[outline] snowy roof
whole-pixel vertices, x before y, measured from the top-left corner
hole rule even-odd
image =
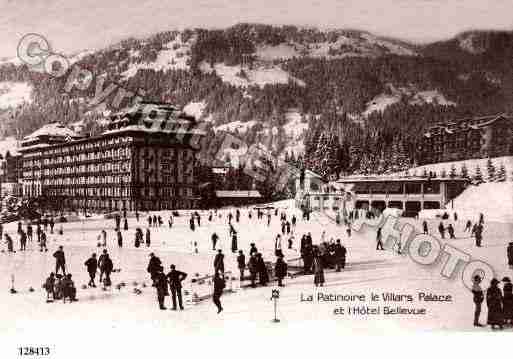
[[[24,141],[29,140],[35,139],[42,136],[63,137],[67,137],[76,138],[81,136],[64,125],[58,122],[53,123],[47,124],[32,133],[24,138]]]
[[[219,191],[215,191],[216,197],[221,198],[260,198],[262,197],[258,190],[249,190],[245,191],[241,190],[232,190],[234,191],[226,190],[217,190]]]

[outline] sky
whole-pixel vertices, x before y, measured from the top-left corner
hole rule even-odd
[[[124,0],[0,0],[0,57],[15,57],[17,44],[25,33],[38,33],[48,39],[54,51],[69,54],[86,49],[98,49],[130,36],[141,37],[160,31],[196,27],[216,28],[225,27],[241,22],[254,22],[270,24],[289,24],[327,28],[342,28],[366,30],[379,35],[389,36],[420,43],[450,38],[459,32],[471,29],[513,29],[513,0],[290,0]]]

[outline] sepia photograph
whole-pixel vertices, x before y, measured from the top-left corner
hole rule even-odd
[[[505,337],[513,331],[513,2],[461,0],[261,0],[202,0],[186,2],[147,0],[0,0],[0,348],[4,358],[159,357],[241,356],[238,346],[247,351],[279,348],[293,358],[308,356],[306,350],[343,337],[350,353],[362,356],[357,346],[369,347],[368,335],[384,342],[374,347],[375,355],[402,335],[464,335],[461,345],[472,351],[472,338]],[[279,346],[270,345],[265,336],[282,339]],[[341,354],[339,346],[326,355]]]

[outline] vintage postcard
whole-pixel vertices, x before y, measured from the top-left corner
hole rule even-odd
[[[261,333],[278,328],[288,341],[299,325],[358,336],[385,333],[456,332],[513,333],[513,3],[509,1],[298,0],[250,1],[210,0],[185,2],[148,0],[0,0],[0,335],[7,358],[50,358],[92,355],[111,340],[130,349],[140,335],[169,335],[174,341],[236,328],[242,333]],[[63,347],[82,342],[73,355],[63,354]],[[314,343],[323,339],[323,331],[312,330],[309,337]]]

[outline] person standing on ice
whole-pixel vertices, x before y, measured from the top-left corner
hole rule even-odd
[[[239,250],[238,253],[239,253],[237,257],[237,264],[240,274],[240,282],[243,282],[244,280],[244,273],[246,265],[245,260],[245,255],[244,255],[242,250]]]
[[[169,228],[172,228],[173,224],[173,216],[171,215],[170,214],[168,222],[169,226]]]
[[[84,264],[87,268],[87,271],[89,275],[90,279],[87,286],[95,288],[96,287],[95,282],[95,278],[98,266],[98,262],[96,257],[96,253],[93,253],[91,256]]]
[[[39,222],[38,221],[36,229],[37,241],[40,242],[42,230],[41,231],[41,226]]]
[[[19,235],[20,235],[20,251],[25,251],[26,249],[27,240],[27,236],[25,232],[22,229]]]
[[[233,216],[231,212],[229,212],[228,217],[228,222],[230,225],[233,217]]]
[[[278,234],[275,239],[275,256],[280,257],[278,256],[283,256],[282,247],[282,238],[280,234]]]
[[[256,255],[257,259],[257,268],[259,276],[259,281],[262,286],[266,286],[269,281],[269,278],[266,265],[262,255],[261,253],[257,253]]]
[[[139,213],[137,210],[135,214],[136,217],[136,221],[139,222]]]
[[[5,236],[5,240],[7,245],[7,249],[8,253],[10,253],[14,252],[13,245],[13,241],[10,236],[6,233]]]
[[[44,285],[44,289],[45,289],[47,293],[47,297],[46,302],[48,303],[52,302],[56,299],[55,296],[55,275],[52,271],[49,276],[46,280]],[[50,301],[50,294],[52,295],[52,299]]]
[[[480,276],[476,274],[473,278],[473,284],[472,289],[473,297],[473,301],[475,305],[474,318],[474,322],[473,326],[480,327],[484,326],[479,323],[479,321],[481,310],[482,303],[484,300],[484,296],[483,291],[480,285],[480,284],[482,280]]]
[[[314,283],[316,287],[321,286],[323,286],[325,281],[323,264],[321,259],[319,255],[319,251],[316,247],[313,252],[313,257],[314,279]]]
[[[177,300],[178,298],[178,303],[180,310],[184,309],[182,301],[182,281],[187,277],[186,273],[176,270],[173,263],[170,267],[170,271],[166,277],[169,282],[169,286],[171,291],[171,295],[173,304],[173,308],[170,310],[177,310]]]
[[[43,252],[47,252],[48,250],[46,243],[47,241],[46,233],[45,232],[41,232],[39,243],[40,243],[40,251]]]
[[[55,272],[57,274],[59,273],[59,269],[61,269],[64,275],[66,275],[65,262],[65,255],[63,250],[63,246],[61,245],[55,253],[54,251],[53,257],[56,259]]]
[[[456,237],[455,238],[454,228],[452,224],[449,224],[447,230],[449,234],[450,238],[451,239],[455,239]]]
[[[151,215],[149,215],[147,221],[148,219],[148,226],[151,227],[152,225],[152,219]]]
[[[158,223],[157,222],[157,215],[155,214],[153,215],[152,224],[153,222],[153,227],[157,227]]]
[[[497,279],[493,278],[490,283],[490,287],[487,289],[486,296],[486,301],[488,309],[488,315],[487,322],[494,330],[498,325],[499,329],[503,329],[503,298],[501,290],[498,286],[499,282]]]
[[[102,284],[103,282],[106,287],[111,285],[111,282],[110,275],[113,269],[113,263],[106,249],[104,249],[103,252],[98,261],[98,265],[100,269],[100,281]],[[105,275],[105,279],[102,283],[102,279],[103,274]]]
[[[216,306],[218,310],[217,312],[219,315],[223,309],[220,299],[223,293],[225,286],[224,274],[220,271],[216,271],[214,276],[213,283],[214,287],[213,296],[213,301]]]
[[[191,216],[189,220],[189,222],[190,230],[193,231],[195,230],[195,222],[194,217],[191,213]]]
[[[155,278],[159,268],[162,266],[161,260],[160,260],[153,252],[149,254],[150,258],[147,268],[147,272],[151,274],[150,275],[152,281],[155,282]]]
[[[224,254],[222,254],[222,250],[220,248],[214,259],[214,264],[213,262],[214,267],[214,271],[215,273],[219,271],[222,271],[220,272],[224,273]]]
[[[150,230],[148,227],[146,230],[146,239],[145,237],[146,242],[146,246],[149,247],[150,247],[151,243],[151,235]]]
[[[156,271],[154,275],[154,285],[156,288],[157,292],[157,296],[159,307],[162,311],[167,309],[164,304],[165,304],[165,296],[169,296],[168,288],[168,284],[166,276],[163,272],[163,267],[160,265],[155,269]]]
[[[339,272],[343,269],[345,268],[347,250],[346,249],[341,243],[340,239],[337,239],[336,243],[334,246],[334,253],[336,264],[336,271]]]
[[[123,244],[123,239],[122,234],[120,230],[118,230],[117,233],[117,239],[118,247],[121,248],[122,248]]]
[[[215,250],[216,250],[216,245],[219,237],[218,237],[217,233],[214,232],[211,237],[212,245],[212,249]]]
[[[438,228],[441,238],[441,239],[445,239],[445,228],[442,221],[440,221]]]
[[[382,239],[382,229],[380,226],[377,230],[376,237],[377,246],[376,244],[376,250],[384,250]]]
[[[256,253],[258,253],[258,249],[256,247],[255,243],[250,243],[250,247],[249,254],[250,256]]]
[[[256,283],[256,278],[258,271],[258,263],[256,255],[256,253],[252,253],[254,254],[250,254],[250,257],[248,263],[248,269],[250,273],[251,287],[255,288],[256,286],[255,281]]]
[[[237,247],[237,233],[235,230],[232,235],[232,239],[231,246],[232,253],[236,253],[238,248]]]
[[[423,234],[427,235],[429,234],[428,231],[428,225],[426,220],[424,220],[422,224],[423,230]]]
[[[271,220],[271,215],[270,212],[267,216],[267,225],[269,228]]]
[[[275,264],[275,275],[277,279],[279,288],[280,287],[284,287],[283,283],[283,279],[287,274],[287,264],[283,259],[283,255],[277,256],[277,260]]]
[[[126,216],[124,219],[124,228],[123,228],[126,232],[128,229],[128,222]]]
[[[504,293],[503,301],[504,323],[509,325],[513,324],[513,287],[511,281],[509,277],[505,277],[501,280],[504,282],[503,289],[503,295]]]
[[[238,208],[236,211],[236,222],[239,223],[240,219],[240,211]]]
[[[509,242],[507,249],[507,253],[508,265],[510,269],[513,269],[513,242]]]
[[[291,223],[293,228],[297,227],[296,226],[296,224],[297,220],[295,215],[293,215],[292,218]]]
[[[29,241],[32,242],[33,240],[33,229],[31,224],[29,222],[27,225],[27,236]],[[1,231],[0,233],[0,238],[1,236]]]
[[[476,247],[482,247],[482,238],[483,226],[482,224],[478,224],[475,229],[474,235],[475,237]]]
[[[53,217],[50,217],[49,223],[50,227],[50,234],[53,234],[54,232],[54,225],[55,225]]]

